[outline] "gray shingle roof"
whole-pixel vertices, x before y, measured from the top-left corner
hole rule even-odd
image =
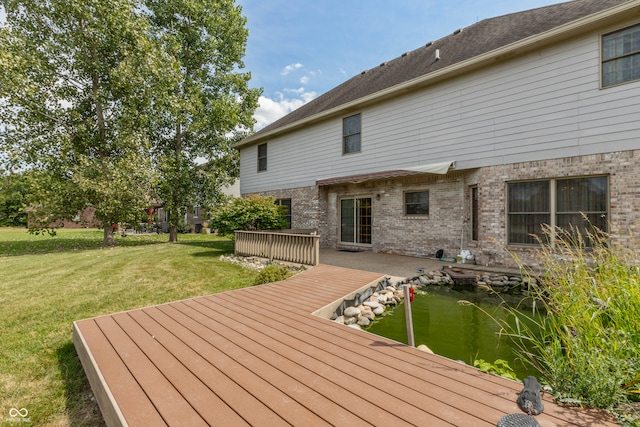
[[[367,96],[456,64],[529,37],[534,36],[579,19],[619,5],[631,0],[573,0],[562,3],[487,19],[456,32],[362,73],[348,80],[264,128],[249,138],[253,140],[274,130]],[[440,59],[436,62],[435,55],[436,48],[440,53]]]

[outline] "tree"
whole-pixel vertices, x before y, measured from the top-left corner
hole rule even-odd
[[[24,174],[16,174],[4,175],[0,174],[0,226],[21,226],[23,227],[27,225],[27,215],[26,208],[28,204],[28,198],[30,193],[29,184],[27,178]]]
[[[247,87],[251,74],[239,72],[244,66],[242,62],[248,33],[240,7],[234,5],[233,0],[200,0],[196,2],[184,0],[147,0],[145,4],[155,37],[178,64],[179,77],[161,102],[156,103],[152,126],[152,135],[159,174],[158,195],[169,214],[170,242],[177,242],[177,227],[187,207],[198,206],[210,207],[219,198],[221,187],[234,182],[238,173],[238,155],[232,147],[253,125],[253,117],[260,91]]]
[[[272,197],[253,196],[245,198],[235,198],[229,204],[219,207],[212,215],[210,222],[210,227],[217,230],[220,235],[231,235],[236,230],[274,230],[286,228],[288,225],[283,213],[282,207],[275,204],[275,199]]]
[[[55,219],[71,219],[88,206],[95,208],[95,217],[103,224],[105,245],[113,244],[112,223],[131,221],[148,206],[155,177],[150,155],[151,146],[148,134],[149,117],[157,94],[175,86],[173,78],[178,65],[151,39],[147,21],[135,0],[0,0],[7,13],[6,25],[0,27],[0,121],[5,129],[0,134],[1,161],[11,170],[29,168],[38,172],[39,182],[34,189],[40,197],[34,211],[42,226]]]

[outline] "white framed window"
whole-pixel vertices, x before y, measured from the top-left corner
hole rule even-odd
[[[514,182],[507,184],[507,212],[508,244],[536,244],[548,237],[544,235],[543,223],[553,228],[557,227],[572,234],[578,232],[585,238],[594,226],[603,231],[607,232],[608,180],[607,176],[596,176],[592,177],[564,178],[532,181]]]
[[[257,168],[258,172],[265,171],[267,170],[267,143],[264,143],[257,146],[258,153],[257,158]]]
[[[404,192],[404,215],[409,216],[425,216],[429,214],[429,192],[427,189],[426,191]]]
[[[361,114],[356,114],[343,119],[343,154],[357,153],[361,151]]]
[[[602,88],[607,87],[623,83],[640,80],[640,24],[607,34],[602,36],[602,50],[601,54],[602,64]]]

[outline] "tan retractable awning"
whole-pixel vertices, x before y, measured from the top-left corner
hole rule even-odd
[[[408,167],[400,169],[391,170],[354,175],[321,179],[316,181],[316,185],[321,186],[346,183],[358,183],[371,180],[391,178],[414,175],[421,174],[446,174],[450,169],[455,167],[455,161],[449,161],[445,162],[435,163]]]

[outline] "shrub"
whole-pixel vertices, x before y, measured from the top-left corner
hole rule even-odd
[[[263,284],[284,280],[289,277],[293,275],[293,272],[289,269],[287,267],[274,264],[269,264],[262,269],[257,276],[254,282],[254,285],[258,285]]]
[[[232,200],[230,204],[218,208],[212,215],[210,222],[210,227],[218,231],[219,235],[232,235],[235,230],[273,230],[287,228],[287,222],[283,215],[282,208],[275,204],[275,199],[271,197],[252,196],[245,198],[236,198]]]
[[[608,236],[596,229],[584,236],[576,230],[566,231],[557,229],[554,244],[542,244],[540,252],[546,272],[533,296],[547,310],[547,315],[536,320],[539,331],[527,326],[516,311],[511,310],[516,319],[514,328],[503,322],[503,327],[520,348],[521,354],[553,388],[556,398],[563,401],[613,410],[637,395],[638,373],[640,366],[640,270],[631,251],[610,246]],[[533,344],[535,351],[526,350]]]

